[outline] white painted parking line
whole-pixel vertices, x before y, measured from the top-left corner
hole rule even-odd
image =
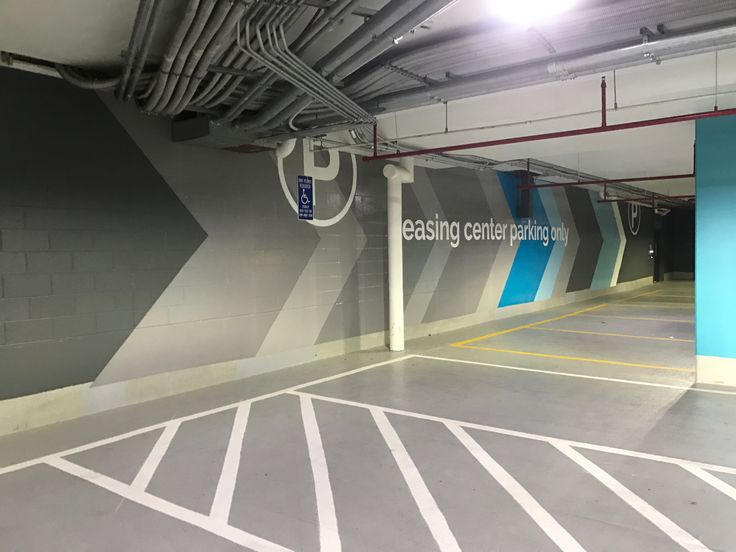
[[[462,552],[455,537],[450,528],[444,515],[440,510],[422,477],[400,438],[386,416],[380,409],[372,408],[370,411],[379,430],[392,454],[422,516],[431,532],[441,552]]]
[[[314,482],[319,524],[320,546],[321,551],[340,552],[341,544],[333,495],[326,457],[313,405],[310,398],[303,395],[299,397],[303,422],[307,443],[309,456]]]
[[[181,421],[175,420],[166,425],[164,430],[146,459],[132,483],[131,486],[134,490],[145,491],[149,484],[180,426]]]
[[[386,413],[396,414],[418,419],[438,422],[444,424],[448,423],[455,424],[467,429],[477,429],[483,431],[549,443],[555,442],[564,443],[579,449],[593,450],[623,456],[637,458],[681,466],[687,465],[701,468],[705,470],[736,475],[736,467],[730,467],[636,451],[578,441],[563,439],[485,425],[477,423],[448,418],[388,407],[298,391],[289,393],[296,395],[305,395],[317,400],[361,408],[368,409],[376,408]]]
[[[424,355],[416,355],[418,358],[470,365],[482,366],[514,371],[543,374],[554,376],[583,379],[614,383],[651,387],[689,392],[695,392],[718,395],[736,396],[736,391],[732,391],[666,384],[650,382],[639,380],[633,380],[590,375],[584,374],[530,368],[498,364],[454,358]]]
[[[211,518],[228,523],[239,469],[243,443],[250,412],[250,403],[243,403],[237,409],[219,480],[210,513]]]
[[[719,491],[733,500],[736,500],[736,488],[735,488],[724,481],[714,476],[701,468],[683,465],[682,468],[700,479]]]
[[[497,462],[492,458],[490,454],[473,439],[459,424],[447,423],[445,425],[486,470],[504,489],[561,550],[567,552],[584,552],[584,549],[570,533],[545,509],[534,498],[522,485]]]
[[[84,452],[100,446],[111,444],[165,427],[173,421],[182,423],[234,409],[245,403],[252,403],[276,397],[292,391],[297,391],[304,388],[332,381],[375,368],[415,358],[416,355],[406,355],[399,357],[365,366],[352,370],[321,378],[237,402],[188,415],[172,420],[157,423],[120,434],[81,445],[39,457],[0,468],[0,476],[47,462],[52,459]]]
[[[672,521],[622,484],[608,473],[574,449],[568,443],[552,441],[552,445],[595,478],[636,511],[657,527],[675,542],[690,552],[706,552],[711,550],[697,539]]]
[[[180,506],[155,496],[139,490],[99,473],[57,457],[48,459],[44,463],[104,489],[126,499],[183,522],[190,524],[229,541],[248,548],[256,552],[293,552],[289,549],[232,526],[222,523],[207,516]]]

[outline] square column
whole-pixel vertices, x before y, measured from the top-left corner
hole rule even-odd
[[[696,324],[697,382],[736,386],[736,117],[730,116],[697,121],[696,126],[696,259],[695,264],[696,282]]]

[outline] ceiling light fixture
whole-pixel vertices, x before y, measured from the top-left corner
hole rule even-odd
[[[530,27],[535,24],[548,20],[563,13],[573,7],[577,0],[488,0],[488,7],[492,15],[515,25]]]

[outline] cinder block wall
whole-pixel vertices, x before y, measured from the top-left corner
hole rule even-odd
[[[130,389],[106,387],[147,378],[145,397],[156,396],[153,378],[173,394],[181,381],[202,385],[286,366],[383,342],[386,326],[386,186],[381,164],[363,162],[347,152],[312,152],[308,143],[299,143],[291,156],[279,161],[273,153],[249,155],[172,143],[167,119],[143,116],[135,107],[73,88],[62,81],[0,69],[0,153],[0,400],[83,383],[102,388],[92,401],[128,400]],[[425,335],[539,307],[539,301],[573,301],[579,292],[650,276],[647,249],[651,230],[645,218],[637,235],[617,225],[627,215],[610,206],[600,207],[590,192],[560,190],[535,198],[538,222],[564,223],[569,232],[569,244],[514,243],[462,240],[453,246],[448,241],[412,240],[405,241],[405,281],[406,319],[411,335]],[[457,169],[433,170],[417,167],[416,182],[404,190],[404,217],[420,220],[451,220],[458,224],[489,220],[516,225],[512,200],[515,177]],[[298,221],[290,202],[298,174],[314,174],[317,179],[317,216],[327,224],[314,226]]]

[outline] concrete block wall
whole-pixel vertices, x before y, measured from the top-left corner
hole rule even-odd
[[[382,345],[387,325],[386,266],[386,184],[380,164],[363,164],[353,153],[314,151],[310,142],[299,142],[291,155],[281,160],[272,153],[248,155],[171,143],[167,119],[145,117],[134,108],[42,77],[0,70],[0,109],[7,132],[0,136],[0,150],[11,154],[0,168],[0,400],[80,384],[106,389],[159,376],[171,382],[195,371],[203,385],[227,372],[231,378],[372,345]],[[551,248],[464,241],[455,248],[442,241],[412,241],[405,244],[405,293],[407,321],[411,335],[440,331],[457,324],[482,322],[541,300],[559,300],[601,282],[627,282],[648,276],[647,239],[634,238],[618,226],[616,207],[593,209],[595,198],[586,191],[567,195],[562,191],[541,198],[539,220],[562,220],[571,231],[569,244],[549,263]],[[509,225],[517,221],[497,173],[417,168],[417,182],[405,189],[405,218],[482,221],[492,217]],[[299,222],[292,206],[296,176],[309,173],[316,177],[318,226]],[[41,112],[31,121],[19,114],[33,107]],[[527,284],[514,275],[526,276],[532,266],[536,276]],[[508,306],[501,304],[501,294],[509,287]]]

